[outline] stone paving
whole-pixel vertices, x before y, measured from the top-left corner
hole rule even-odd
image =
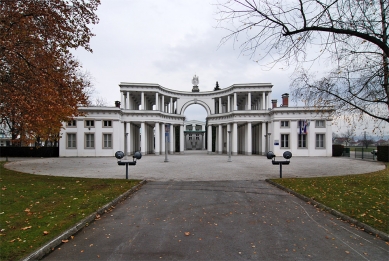
[[[165,155],[156,156],[152,154],[144,156],[138,161],[136,166],[129,166],[129,178],[140,179],[146,179],[150,181],[203,181],[226,180],[262,180],[279,177],[279,165],[271,165],[271,161],[265,157],[256,155],[250,156],[232,156],[232,162],[227,162],[229,156],[215,154],[207,155],[205,151],[188,151],[182,155],[168,155],[168,162],[164,162]],[[115,157],[82,157],[79,158],[10,158],[11,162],[7,163],[6,167],[13,170],[29,173],[47,175],[98,178],[126,178],[125,166],[119,166]],[[282,169],[283,178],[294,177],[306,177],[331,176],[368,173],[384,169],[385,165],[381,162],[339,157],[292,157],[289,165],[284,165]],[[284,160],[283,157],[277,157],[276,160]]]

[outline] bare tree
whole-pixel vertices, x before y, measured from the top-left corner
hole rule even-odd
[[[360,141],[365,148],[368,148],[368,146],[374,143],[374,142],[373,138],[366,134],[366,133],[365,131],[363,137]]]
[[[230,40],[238,43],[243,53],[249,54],[251,58],[271,68],[280,61],[288,66],[295,65],[295,71],[291,85],[292,95],[296,101],[302,101],[308,106],[315,106],[319,109],[326,106],[332,106],[336,109],[335,116],[346,115],[353,119],[363,120],[367,115],[373,118],[376,127],[389,123],[389,71],[388,58],[389,54],[388,37],[388,22],[387,17],[389,9],[388,0],[290,0],[286,1],[274,0],[230,0],[218,4],[219,12],[219,27],[230,31],[221,41],[221,45]],[[315,72],[313,67],[321,65],[320,72]]]
[[[353,138],[355,135],[355,130],[351,128],[348,128],[345,132],[341,133],[341,136],[342,138],[346,144],[347,147],[348,145],[352,140],[353,142]]]
[[[93,106],[107,106],[108,102],[107,102],[106,98],[105,98],[101,96],[97,97],[94,99]]]

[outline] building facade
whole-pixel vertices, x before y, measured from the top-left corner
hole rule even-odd
[[[221,154],[227,152],[231,145],[232,155],[242,154],[247,155],[265,155],[267,151],[271,150],[278,156],[288,149],[295,156],[332,156],[332,120],[330,116],[332,108],[319,110],[315,108],[299,107],[289,107],[289,94],[282,95],[282,104],[277,107],[277,100],[271,100],[272,85],[267,83],[247,84],[235,84],[222,90],[203,92],[197,91],[188,92],[169,89],[156,84],[136,83],[120,83],[120,102],[116,102],[116,107],[83,107],[79,110],[84,112],[85,116],[77,117],[63,125],[64,129],[61,133],[60,148],[60,156],[64,157],[73,156],[113,156],[116,151],[121,150],[130,155],[139,150],[144,155],[151,154],[160,155],[165,153],[165,145],[169,153],[183,153],[187,150],[206,149],[209,154],[214,153]],[[201,105],[206,111],[207,115],[205,124],[200,122],[186,122],[184,113],[186,108],[194,104]]]

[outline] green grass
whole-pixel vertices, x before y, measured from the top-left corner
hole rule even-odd
[[[139,180],[96,179],[60,177],[36,175],[29,174],[12,171],[4,168],[4,162],[0,162],[0,185],[1,189],[0,206],[0,260],[17,260],[40,247],[45,243],[54,238],[76,223],[139,183]]]
[[[273,179],[273,181],[296,192],[341,212],[346,215],[371,226],[381,231],[389,234],[389,163],[384,170],[368,174],[327,177],[308,178]]]

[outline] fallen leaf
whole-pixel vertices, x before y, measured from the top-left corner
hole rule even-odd
[[[47,231],[43,231],[44,236],[45,235],[48,235],[50,233]]]
[[[28,227],[21,228],[21,230],[26,230],[32,228],[32,226],[28,226]]]
[[[62,240],[62,243],[66,243],[70,240]]]
[[[190,232],[185,232],[185,234],[184,232],[185,236],[189,236],[190,234]]]

